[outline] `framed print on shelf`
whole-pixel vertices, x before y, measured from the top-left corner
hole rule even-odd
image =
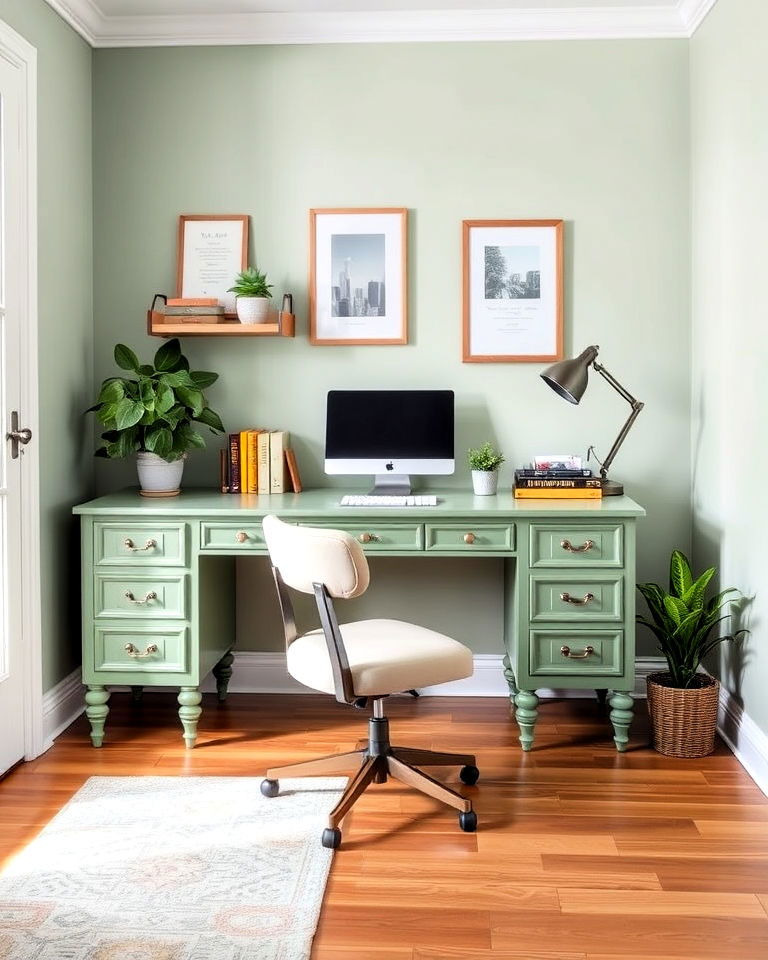
[[[187,298],[216,298],[225,308],[225,317],[236,317],[236,297],[227,290],[234,284],[237,274],[247,268],[248,250],[248,215],[232,214],[212,215],[183,215],[179,216],[177,279],[177,296]]]
[[[463,228],[463,362],[550,362],[563,359],[563,220],[464,220]]]
[[[407,208],[357,208],[353,209],[310,209],[310,342],[315,345],[401,345],[407,343]]]

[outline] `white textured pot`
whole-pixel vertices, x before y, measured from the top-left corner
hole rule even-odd
[[[494,495],[497,493],[498,479],[498,470],[491,471],[471,470],[472,476],[474,494],[483,496],[490,495]]]
[[[178,494],[181,482],[186,454],[177,460],[169,462],[150,452],[141,451],[137,455],[137,469],[142,496],[173,496]]]
[[[263,297],[252,297],[238,296],[236,302],[238,317],[241,323],[249,325],[267,323],[269,314],[269,298]]]

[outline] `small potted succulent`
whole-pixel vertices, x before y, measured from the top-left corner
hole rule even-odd
[[[468,462],[472,472],[473,489],[475,495],[496,495],[498,482],[498,470],[505,459],[501,452],[496,450],[488,440],[480,448],[468,450]]]
[[[179,339],[173,339],[159,347],[152,364],[141,364],[133,351],[121,343],[115,347],[114,358],[118,367],[135,375],[111,377],[103,381],[97,401],[87,412],[95,412],[98,420],[106,429],[101,438],[105,444],[96,451],[96,456],[114,459],[125,458],[137,453],[137,466],[142,496],[173,496],[178,494],[187,451],[205,447],[205,439],[192,425],[199,422],[215,433],[224,433],[221,417],[208,406],[203,390],[218,380],[218,374],[205,371],[190,371],[188,361],[181,352]]]
[[[272,296],[271,289],[273,285],[267,283],[267,275],[254,267],[250,267],[238,274],[234,286],[227,291],[236,294],[236,303],[238,317],[241,323],[250,325],[268,323],[269,307],[269,301]]]
[[[651,618],[638,614],[637,620],[654,634],[667,661],[668,671],[652,673],[647,678],[648,706],[651,722],[652,744],[658,752],[675,757],[701,757],[713,752],[716,727],[720,684],[714,677],[699,670],[702,660],[722,642],[740,642],[746,630],[720,635],[719,625],[728,618],[727,607],[734,601],[725,598],[736,589],[727,589],[707,598],[707,589],[716,571],[712,566],[694,580],[688,558],[676,549],[671,555],[669,591],[654,582],[637,585],[646,602]]]

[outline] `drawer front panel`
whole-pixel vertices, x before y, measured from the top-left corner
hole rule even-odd
[[[344,530],[356,539],[364,548],[367,553],[395,551],[420,551],[424,549],[424,525],[419,523],[380,521],[372,520],[368,522],[338,522],[300,524],[304,526],[323,527]]]
[[[444,524],[426,524],[426,547],[427,551],[473,552],[494,551],[505,552],[513,550],[515,542],[515,527],[510,525],[474,523],[470,521],[465,524],[458,523]]]
[[[539,630],[531,630],[529,651],[531,676],[561,676],[565,678],[572,676],[623,676],[623,632],[619,630]]]
[[[97,623],[94,632],[94,672],[127,673],[145,672],[155,674],[184,674],[189,672],[190,660],[190,649],[189,632],[186,625],[155,624],[151,625],[101,624]]]
[[[619,621],[623,619],[623,577],[619,575],[609,576],[593,575],[589,577],[532,574],[530,580],[530,617],[532,622],[547,621]]]
[[[266,544],[260,522],[201,522],[200,550],[205,551],[218,551],[225,550],[229,552],[241,551],[245,553],[253,552],[266,553]]]
[[[530,567],[622,567],[624,562],[624,547],[623,528],[622,523],[578,525],[532,523],[530,529]]]
[[[185,524],[147,523],[138,524],[96,521],[94,525],[94,547],[95,563],[103,565],[154,565],[185,566],[187,553],[186,546],[186,528]]]
[[[185,575],[131,575],[124,573],[96,573],[94,588],[94,615],[98,618],[124,619],[129,618],[148,618],[185,619],[187,615],[186,593],[187,579]]]

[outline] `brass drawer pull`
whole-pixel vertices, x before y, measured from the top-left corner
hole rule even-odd
[[[241,543],[245,543],[249,539],[248,534],[244,531],[238,531],[235,535],[236,542]]]
[[[475,534],[471,532],[464,533],[463,539],[466,544],[472,544],[475,542],[476,538]]]
[[[581,598],[571,596],[568,592],[562,592],[560,596],[561,601],[577,605],[586,605],[593,601],[595,598],[594,594],[588,592]]]
[[[129,602],[136,604],[144,604],[157,599],[157,593],[153,591],[148,592],[143,599],[137,599],[131,591],[126,591],[124,595]]]
[[[129,551],[136,552],[141,552],[150,550],[158,546],[155,539],[148,539],[144,547],[137,547],[131,538],[127,538],[123,541],[125,546]]]
[[[357,538],[359,542],[364,544],[372,542],[379,542],[380,538],[376,535],[368,532],[365,532],[360,534]]]
[[[569,552],[576,553],[583,553],[589,551],[594,547],[594,543],[591,539],[587,539],[581,546],[575,546],[567,539],[563,539],[560,544],[563,549]]]
[[[563,645],[560,649],[561,655],[566,658],[573,659],[586,659],[595,652],[593,647],[590,645],[585,647],[584,651],[580,653],[573,653],[568,645]]]
[[[154,643],[148,645],[144,653],[139,652],[139,649],[133,644],[129,642],[125,644],[124,648],[129,657],[136,659],[142,659],[150,657],[158,652],[158,646]]]

